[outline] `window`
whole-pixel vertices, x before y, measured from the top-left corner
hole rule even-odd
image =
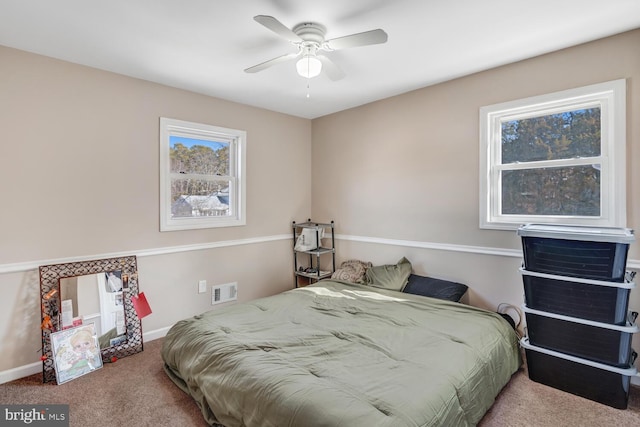
[[[624,227],[626,220],[625,155],[626,126],[625,121],[625,79],[480,108],[480,228],[513,229],[524,223],[558,223],[562,224]]]
[[[246,133],[242,131],[165,118],[160,118],[160,225],[161,231],[167,231],[245,225],[245,155]]]

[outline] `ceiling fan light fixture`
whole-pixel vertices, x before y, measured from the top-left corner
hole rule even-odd
[[[330,52],[343,49],[385,43],[388,38],[386,32],[381,29],[377,29],[335,38],[325,41],[326,27],[316,22],[302,22],[291,29],[272,16],[264,15],[256,15],[254,20],[269,30],[290,42],[298,48],[298,52],[282,55],[245,69],[246,73],[254,73],[293,58],[298,58],[296,65],[297,73],[306,79],[310,79],[319,75],[324,67],[324,72],[329,79],[335,81],[342,79],[346,74],[328,57],[320,53],[323,51]]]
[[[316,57],[312,55],[305,55],[300,59],[298,60],[296,66],[298,74],[303,77],[309,79],[317,76],[320,74],[322,67],[322,62]]]

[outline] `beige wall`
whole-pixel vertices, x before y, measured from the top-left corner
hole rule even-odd
[[[3,135],[0,177],[3,183],[2,198],[8,209],[0,209],[0,222],[4,228],[0,256],[2,263],[151,248],[262,236],[288,231],[288,221],[291,217],[308,215],[310,203],[308,165],[310,158],[310,121],[250,107],[2,47],[0,74],[0,123]],[[247,227],[159,233],[159,120],[161,116],[245,130],[247,134]]]
[[[2,206],[0,213],[0,268],[69,258],[111,254],[148,254],[138,258],[141,286],[154,312],[142,321],[145,333],[164,328],[183,318],[210,309],[210,294],[197,294],[197,280],[206,279],[211,286],[237,280],[240,301],[276,293],[293,286],[291,241],[272,237],[290,235],[290,221],[308,218],[311,207],[311,121],[208,97],[0,46],[0,128],[2,132],[0,171]],[[161,116],[238,129],[247,131],[247,226],[240,227],[159,233],[159,120]],[[39,361],[40,331],[39,279],[37,270],[31,269],[0,274],[0,372]],[[221,248],[149,256],[150,251],[192,245],[205,245],[221,242]],[[237,245],[232,244],[247,239],[257,239],[258,243]]]
[[[515,232],[479,229],[479,108],[486,105],[622,78],[627,78],[627,209],[628,227],[640,228],[640,168],[640,123],[637,116],[640,110],[640,29],[627,33],[451,81],[313,120],[313,142],[312,211],[314,217],[335,219],[337,232],[344,238],[339,242],[337,255],[340,260],[355,258],[381,263],[395,263],[401,256],[407,256],[417,272],[460,281],[470,286],[469,303],[494,310],[501,301],[517,305],[522,304],[522,280],[517,270],[521,262],[517,255],[522,246]],[[630,249],[630,259],[639,267],[640,240]],[[631,309],[640,310],[640,290],[631,293]],[[506,251],[506,256],[481,254],[485,249],[495,249]],[[448,244],[447,250],[435,250],[428,247]],[[640,334],[635,335],[635,348],[640,347]],[[416,241],[409,246],[400,241]]]

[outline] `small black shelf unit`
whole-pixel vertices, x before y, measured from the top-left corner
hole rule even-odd
[[[309,219],[305,222],[299,223],[292,221],[293,243],[294,269],[294,279],[296,288],[300,286],[299,277],[307,278],[309,283],[330,277],[335,271],[335,229],[333,220],[328,223],[315,222]]]

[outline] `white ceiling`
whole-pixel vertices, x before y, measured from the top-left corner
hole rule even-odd
[[[243,0],[0,0],[0,45],[7,46],[208,95],[306,118],[314,118],[465,75],[640,27],[640,0]],[[296,50],[293,45],[253,20],[254,15],[272,15],[290,28],[302,22],[316,21],[327,27],[327,39],[380,28],[388,33],[388,43],[326,53],[347,74],[343,80],[333,81],[322,75],[311,80],[307,99],[307,80],[297,75],[294,61],[279,64],[256,74],[244,73],[245,68]]]

